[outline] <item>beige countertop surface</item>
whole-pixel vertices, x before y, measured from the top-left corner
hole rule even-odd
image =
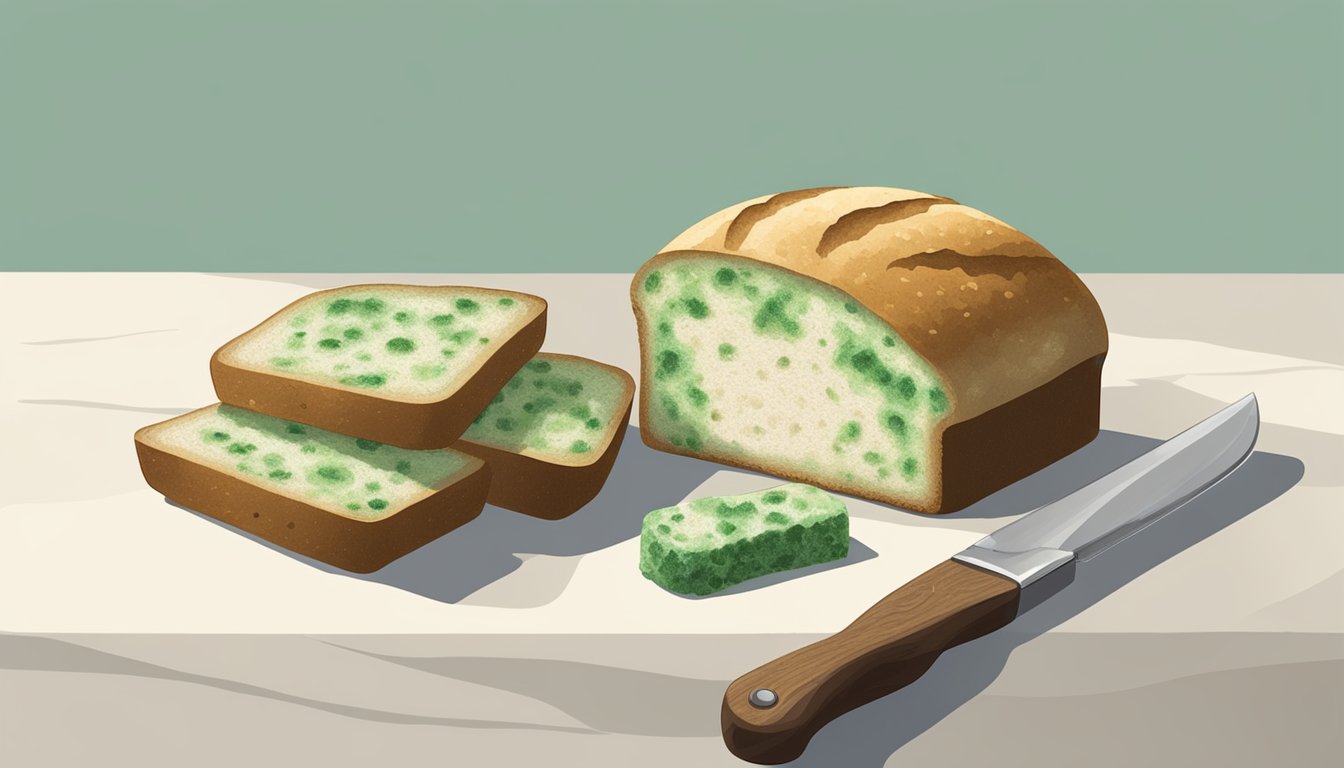
[[[719,700],[728,681],[760,663],[840,628],[901,583],[1025,512],[1095,478],[1252,390],[1259,398],[1263,423],[1256,452],[1236,473],[1166,519],[1079,568],[1075,583],[1001,632],[952,650],[919,683],[833,723],[819,735],[799,765],[1038,765],[1069,754],[1092,765],[1328,765],[1344,750],[1344,432],[1344,275],[1084,275],[1107,315],[1112,345],[1103,373],[1102,435],[1055,465],[955,515],[926,517],[852,499],[852,556],[840,563],[753,582],[707,600],[667,594],[638,574],[638,530],[644,512],[688,497],[768,487],[778,480],[650,450],[631,426],[612,478],[597,500],[567,520],[549,523],[488,507],[478,520],[371,575],[354,575],[293,555],[166,502],[140,478],[130,435],[139,427],[214,401],[206,363],[214,349],[285,303],[318,287],[369,281],[473,284],[533,291],[551,302],[546,350],[591,356],[637,373],[638,355],[625,275],[267,275],[3,273],[0,463],[8,491],[0,506],[0,739],[31,765],[300,763],[503,764],[735,766],[718,735]]]

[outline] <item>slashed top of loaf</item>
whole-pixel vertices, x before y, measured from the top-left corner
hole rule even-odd
[[[545,301],[535,296],[509,291],[457,286],[355,285],[310,294],[296,301],[222,348],[219,353],[222,362],[279,376],[411,402],[431,402],[449,397],[464,385],[502,345],[546,310]]]
[[[748,200],[707,217],[676,237],[642,268],[634,283],[663,261],[695,252],[735,256],[777,266],[840,288],[888,323],[912,348],[936,368],[949,387],[953,421],[967,420],[1048,382],[1078,364],[1108,351],[1105,321],[1095,299],[1077,275],[1033,239],[992,216],[943,197],[910,190],[880,187],[838,187],[797,190]]]

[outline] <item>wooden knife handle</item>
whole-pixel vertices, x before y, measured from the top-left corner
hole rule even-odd
[[[798,758],[813,735],[827,723],[850,710],[904,687],[922,675],[943,651],[1009,624],[1017,614],[1020,590],[1013,580],[951,559],[932,568],[877,603],[841,632],[781,657],[738,678],[726,690],[722,710],[722,731],[727,748],[742,759],[763,764],[778,764]]]

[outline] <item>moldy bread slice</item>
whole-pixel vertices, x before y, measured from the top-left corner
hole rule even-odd
[[[336,432],[412,449],[443,448],[453,443],[507,381],[539,350],[545,333],[546,303],[542,298],[515,292],[458,286],[356,285],[313,293],[298,300],[219,349],[211,359],[211,372],[217,394],[224,403]]]

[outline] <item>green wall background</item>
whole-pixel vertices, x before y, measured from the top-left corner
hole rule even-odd
[[[712,211],[749,197],[804,186],[852,184],[900,185],[955,197],[1027,230],[1080,272],[1334,272],[1344,267],[1338,232],[1344,201],[1344,7],[1338,0],[1073,2],[968,0],[901,2],[615,2],[610,0],[422,2],[0,0],[0,267],[17,270],[401,271],[630,271],[679,231]]]

